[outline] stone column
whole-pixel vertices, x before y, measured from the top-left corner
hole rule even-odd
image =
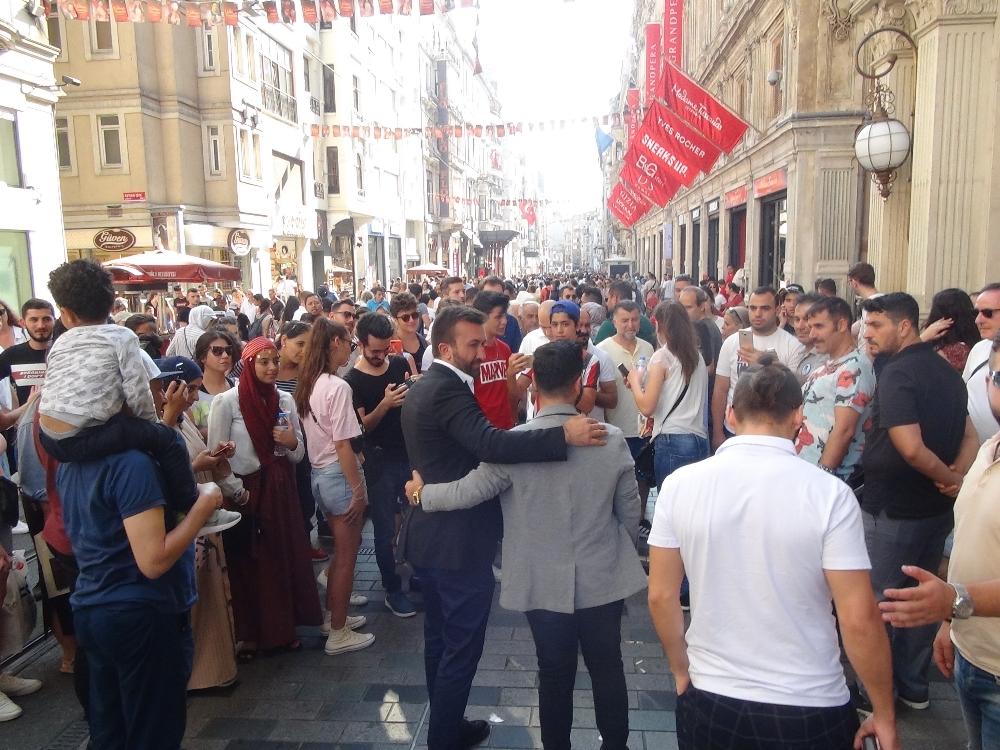
[[[994,66],[997,0],[920,0],[909,5],[917,21],[918,56],[912,173],[913,177],[909,232],[910,250],[907,262],[907,288],[926,310],[935,291],[948,287],[976,288],[984,275],[987,252],[993,138],[996,89]]]

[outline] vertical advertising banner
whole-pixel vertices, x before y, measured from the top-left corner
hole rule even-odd
[[[642,197],[645,202],[655,204],[661,207],[666,206],[680,188],[676,182],[667,179],[647,157],[629,152],[621,168],[619,175],[621,182],[637,195]]]
[[[626,135],[626,146],[630,145],[633,138],[639,127],[640,121],[640,90],[637,88],[629,88],[626,93],[626,107],[627,109],[625,127]]]
[[[339,0],[339,12],[341,16],[349,17],[354,15],[354,4],[353,0]]]
[[[653,137],[664,142],[671,142],[687,162],[700,172],[709,173],[720,155],[721,150],[686,121],[677,116],[658,101],[654,101],[650,106],[643,124],[643,130],[648,129]]]
[[[649,203],[636,194],[626,186],[619,182],[612,190],[608,200],[608,207],[612,214],[626,227],[630,227],[649,210]]]
[[[420,0],[419,5],[419,11],[420,15],[432,15],[434,12],[434,0]]]
[[[732,112],[706,90],[668,61],[664,69],[662,91],[662,96],[668,107],[689,123],[711,142],[727,153],[739,142],[748,128],[748,124]]]
[[[665,4],[663,35],[663,49],[666,62],[682,68],[683,32],[683,0],[664,0]]]
[[[660,86],[659,80],[663,66],[662,29],[659,24],[646,24],[645,54],[645,95],[644,100],[648,105],[654,101]]]

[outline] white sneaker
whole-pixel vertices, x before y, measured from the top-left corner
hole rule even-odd
[[[207,519],[197,536],[204,536],[220,532],[228,529],[236,525],[242,519],[242,515],[237,512],[222,509],[218,509]]]
[[[29,528],[27,524],[23,521],[19,521],[16,525],[11,528],[11,533],[16,535],[21,534],[25,534],[29,533]]]
[[[362,627],[367,623],[367,619],[364,615],[352,616],[348,615],[346,619],[346,626],[352,630],[356,630]],[[324,620],[320,628],[322,634],[327,635],[331,632],[331,613],[327,610],[324,614]]]
[[[323,588],[327,588],[328,578],[328,569],[325,565],[317,576],[317,583]]]
[[[0,692],[0,722],[6,722],[18,718],[22,713],[22,709],[7,697],[4,693]]]
[[[0,692],[10,696],[19,697],[29,695],[34,693],[41,689],[42,685],[42,681],[35,679],[22,678],[6,673],[0,673]]]
[[[346,627],[340,630],[332,631],[327,638],[324,650],[327,655],[334,655],[361,650],[371,646],[375,640],[375,634],[365,634],[356,632]]]
[[[353,592],[352,593],[349,602],[350,606],[364,606],[368,604],[369,600],[366,596]]]

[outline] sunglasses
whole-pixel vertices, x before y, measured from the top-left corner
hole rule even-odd
[[[213,355],[217,357],[221,357],[225,355],[231,357],[233,351],[231,346],[211,346],[209,350]]]
[[[334,314],[343,316],[345,319],[350,320],[357,319],[358,315],[353,312],[347,312],[342,311]]]
[[[1000,370],[989,370],[988,376],[990,381],[996,388],[1000,389]]]
[[[397,320],[398,319],[403,322],[409,322],[417,320],[419,317],[419,313],[414,312],[412,313],[404,313],[397,316]]]
[[[994,315],[1000,312],[1000,308],[996,308],[992,309],[988,308],[976,308],[977,313],[982,315],[985,319],[992,319]]]

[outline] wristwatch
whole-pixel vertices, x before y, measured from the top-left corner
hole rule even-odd
[[[421,496],[422,486],[418,486],[411,495],[413,505],[421,505]]]
[[[974,614],[974,603],[966,587],[961,584],[955,583],[949,583],[955,592],[956,596],[952,606],[952,617],[955,619],[967,619]]]

